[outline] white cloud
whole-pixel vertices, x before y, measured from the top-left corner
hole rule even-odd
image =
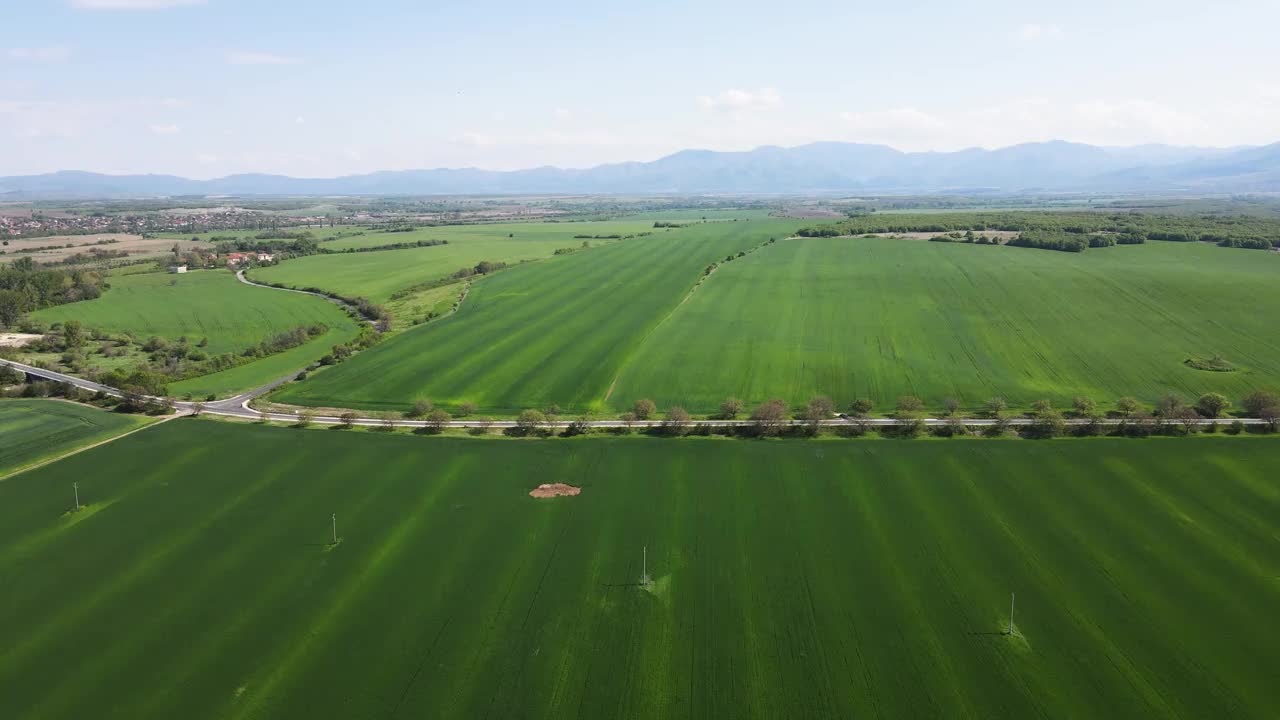
[[[163,9],[184,6],[202,5],[206,0],[71,0],[71,5],[78,8],[89,9],[115,9],[134,10]]]
[[[35,48],[12,48],[6,51],[6,56],[10,59],[18,61],[35,62],[56,62],[66,60],[70,55],[70,49],[64,46],[51,46]]]
[[[156,134],[167,135],[178,134],[180,130],[179,126],[175,124],[152,124],[147,127],[152,133]]]
[[[219,158],[216,154],[205,152],[197,153],[196,160],[200,165],[213,165],[219,163]]]
[[[556,108],[553,112],[555,119],[562,121],[571,119],[573,115],[572,111],[566,108]]]
[[[1101,145],[1129,145],[1151,143],[1225,146],[1244,143],[1274,142],[1275,128],[1280,126],[1280,105],[1256,98],[1231,107],[1201,105],[1189,110],[1142,98],[1086,98],[1071,100],[1025,98],[992,105],[962,108],[952,107],[933,112],[918,108],[907,108],[839,113],[841,126],[824,134],[851,141],[885,143],[905,150],[950,150],[974,146],[993,148],[1020,143],[1058,139]]]
[[[782,100],[777,90],[773,88],[762,88],[755,90],[731,89],[723,91],[714,96],[701,96],[696,100],[701,108],[708,111],[733,112],[780,109],[783,104]]]
[[[1056,38],[1062,34],[1061,28],[1058,25],[1050,24],[1027,23],[1020,26],[1015,32],[1015,37],[1024,42],[1032,42],[1044,39]]]
[[[225,54],[226,62],[237,65],[294,65],[302,62],[300,58],[262,52],[232,50]]]

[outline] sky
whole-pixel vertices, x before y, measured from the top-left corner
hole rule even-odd
[[[1109,145],[1157,144],[1228,146],[1280,142],[1280,3],[1275,0],[1089,0],[1061,1],[801,0],[649,0],[620,3],[601,0],[426,2],[417,0],[0,0],[0,176],[74,169],[112,173],[168,173],[201,178],[256,171],[315,177],[415,168],[476,167],[504,170],[547,165],[574,167],[655,158],[686,148],[734,150],[822,141],[878,143],[909,151],[994,147],[1054,139]]]

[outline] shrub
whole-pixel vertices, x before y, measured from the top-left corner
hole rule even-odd
[[[898,415],[907,415],[921,411],[924,406],[923,402],[916,396],[903,396],[898,399],[896,407]]]
[[[410,410],[405,413],[406,417],[415,418],[424,417],[434,409],[434,404],[429,400],[425,399],[421,399],[416,401]]]
[[[953,416],[960,408],[960,402],[955,398],[949,397],[944,399],[943,406],[945,413],[949,416]]]
[[[1257,391],[1244,398],[1243,406],[1251,417],[1265,417],[1269,412],[1273,418],[1280,407],[1280,396],[1275,393],[1264,391]]]
[[[538,433],[546,422],[546,416],[542,412],[535,409],[526,409],[520,413],[517,419],[517,429],[524,435],[530,435]]]
[[[684,434],[687,430],[690,424],[691,420],[689,413],[683,408],[679,406],[672,406],[667,412],[666,417],[661,425],[661,429],[664,434],[676,436]]]
[[[999,418],[1001,414],[1007,407],[1007,402],[1002,396],[994,396],[985,403],[985,408],[990,417]]]
[[[639,399],[633,405],[632,412],[638,420],[648,420],[656,411],[656,405],[651,399]]]
[[[780,432],[786,419],[787,409],[786,403],[779,399],[772,399],[758,406],[752,412],[750,418],[754,430],[760,435],[775,435]]]
[[[457,415],[459,417],[466,417],[476,413],[477,407],[473,402],[463,402],[458,406]]]
[[[734,397],[730,397],[720,404],[719,418],[724,419],[734,419],[740,414],[743,408],[743,402],[739,399]]]
[[[358,417],[356,413],[348,411],[341,414],[340,417],[340,427],[344,429],[349,429],[353,427]]]
[[[443,432],[452,418],[448,412],[440,409],[433,409],[425,416],[423,430],[430,434],[438,434]]]
[[[874,407],[873,401],[866,398],[859,398],[852,402],[849,409],[849,414],[858,417],[864,417],[871,413]]]

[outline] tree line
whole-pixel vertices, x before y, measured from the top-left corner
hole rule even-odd
[[[966,212],[927,214],[918,213],[859,215],[834,223],[802,228],[795,233],[802,237],[829,237],[886,233],[930,233],[981,232],[994,230],[1020,233],[1019,240],[1006,243],[1010,245],[1079,252],[1090,247],[1103,247],[1119,244],[1139,244],[1148,240],[1179,242],[1210,242],[1225,247],[1257,249],[1280,247],[1280,220],[1242,215],[1232,216],[1211,214],[1179,215],[1135,212],[1070,212],[1019,211],[1015,212]]]
[[[92,270],[37,265],[32,258],[26,257],[0,266],[0,326],[11,327],[17,325],[26,313],[48,307],[99,297],[107,286],[101,274]]]

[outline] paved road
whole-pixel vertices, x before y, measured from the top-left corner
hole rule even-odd
[[[198,405],[201,411],[212,415],[259,420],[263,418],[280,422],[295,422],[300,418],[297,413],[265,413],[249,408],[248,402],[297,377],[294,373],[253,390],[228,399],[201,403],[195,402],[175,401],[174,406],[183,411],[195,411]],[[10,366],[34,376],[59,382],[68,382],[80,388],[94,392],[100,391],[118,397],[124,394],[120,390],[75,377],[0,358],[0,364]],[[625,422],[620,420],[592,420],[589,425],[594,428],[645,428],[662,426],[662,420]],[[1025,426],[1035,421],[1023,416],[999,420],[984,418],[964,418],[964,424],[970,427],[988,427],[1001,422],[1014,426]],[[452,420],[446,426],[456,428],[492,427],[497,429],[516,427],[515,420],[480,421],[476,420]],[[690,420],[690,426],[752,426],[751,420]],[[333,425],[345,422],[339,417],[330,415],[313,415],[310,420],[316,424]],[[420,428],[429,425],[424,420],[399,420],[392,421],[391,426],[402,428]],[[872,418],[861,421],[871,427],[893,426],[897,421],[891,418]],[[354,421],[355,426],[384,427],[389,424],[381,419],[361,418]],[[836,418],[820,423],[825,427],[849,426],[858,421],[847,418]],[[1230,422],[1237,418],[1199,419],[1189,421],[1196,425]],[[924,418],[925,426],[942,426],[951,423],[950,418]],[[1257,418],[1239,418],[1245,425],[1264,425],[1269,421]],[[572,423],[571,419],[549,423],[548,427],[564,429]],[[1065,419],[1066,425],[1084,425],[1091,421],[1081,419]],[[1111,418],[1099,421],[1105,425],[1118,425],[1125,421]],[[800,427],[808,423],[798,420],[789,420],[783,424]]]

